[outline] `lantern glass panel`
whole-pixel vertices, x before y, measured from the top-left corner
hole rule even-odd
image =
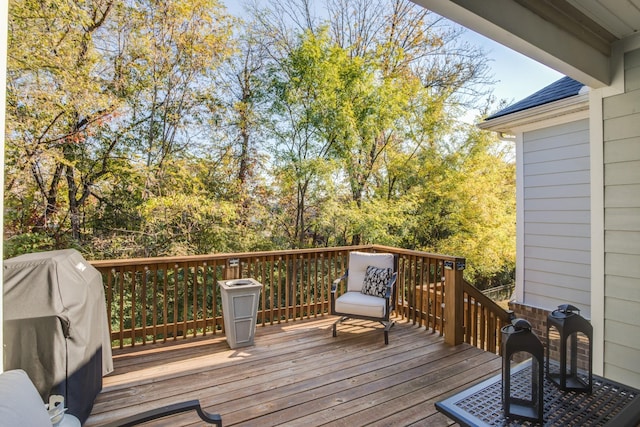
[[[548,338],[547,345],[548,349],[547,358],[548,367],[547,368],[549,377],[558,378],[560,377],[560,347],[561,349],[560,340],[560,334],[557,328],[551,325],[548,330]]]
[[[529,406],[535,408],[538,400],[538,389],[539,365],[529,352],[517,352],[512,357],[510,361],[510,370],[511,374],[510,383],[510,396],[508,396],[512,403]],[[525,366],[523,369],[521,364]]]
[[[539,340],[531,330],[530,324],[525,319],[513,319],[511,324],[502,328],[502,343],[503,357],[502,380],[502,395],[504,414],[507,419],[514,418],[520,418],[535,421],[542,422],[543,418],[543,347]]]
[[[547,317],[547,343],[546,354],[547,358],[546,371],[546,376],[562,390],[570,390],[591,392],[592,386],[592,364],[591,360],[592,346],[592,328],[589,322],[580,316],[578,308],[568,305],[561,305]]]

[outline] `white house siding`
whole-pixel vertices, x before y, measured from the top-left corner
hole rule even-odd
[[[604,373],[606,377],[640,388],[640,108],[640,49],[625,54],[625,93],[603,99],[604,161],[605,282],[604,327]]]
[[[524,255],[524,304],[552,310],[564,302],[578,306],[585,317],[590,318],[590,184],[589,121],[585,119],[557,125],[523,133]]]

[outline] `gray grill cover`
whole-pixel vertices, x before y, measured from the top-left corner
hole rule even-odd
[[[82,423],[88,418],[95,398],[102,388],[102,376],[113,371],[111,346],[103,285],[100,273],[85,260],[79,252],[71,249],[65,250],[28,254],[4,261],[4,370],[20,368],[26,371],[45,401],[51,393],[65,395],[65,404],[71,413],[79,418]]]

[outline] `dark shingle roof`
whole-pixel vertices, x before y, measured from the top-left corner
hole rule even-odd
[[[513,113],[542,105],[572,96],[578,95],[581,89],[585,85],[569,77],[563,77],[563,78],[551,84],[529,96],[509,106],[486,118],[486,120],[490,120]]]

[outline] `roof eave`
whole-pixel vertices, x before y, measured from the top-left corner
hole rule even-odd
[[[612,83],[613,55],[604,53],[576,35],[568,32],[566,28],[550,22],[517,2],[512,0],[412,0],[412,1],[525,55],[593,88],[608,87]]]
[[[511,133],[516,129],[520,128],[561,116],[589,110],[589,93],[583,93],[534,107],[484,121],[477,124],[478,128],[503,133]]]

